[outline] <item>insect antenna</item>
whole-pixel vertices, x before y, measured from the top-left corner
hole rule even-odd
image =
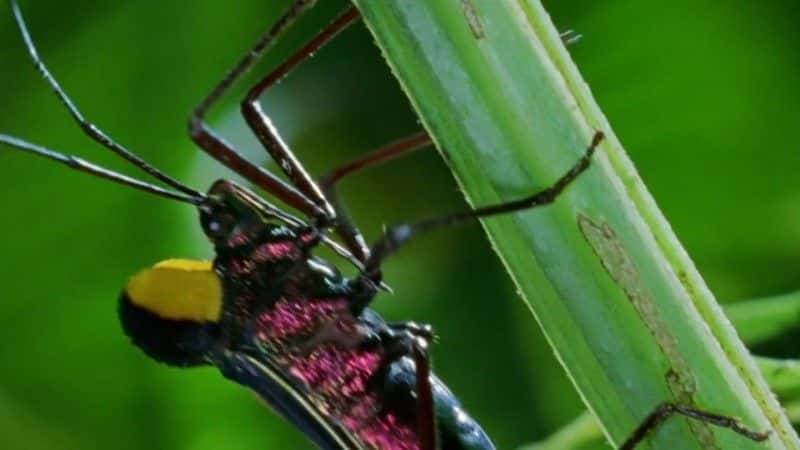
[[[33,64],[86,135],[158,180],[185,194],[184,198],[203,199],[204,194],[182,183],[157,169],[111,138],[95,125],[85,119],[83,115],[50,72],[40,57],[35,46],[16,0],[10,0],[13,14]],[[109,171],[76,158],[62,155],[6,135],[3,141],[9,145],[63,162],[77,169],[144,189],[154,193],[160,191],[141,187],[146,185],[152,188],[157,187],[117,174]],[[70,162],[66,161],[79,161],[80,163]]]
[[[195,195],[191,195],[181,192],[177,192],[118,173],[71,155],[67,155],[23,140],[9,135],[0,134],[0,143],[48,159],[61,163],[73,169],[80,171],[118,183],[130,186],[159,196],[197,205],[201,204],[207,196],[199,192]]]

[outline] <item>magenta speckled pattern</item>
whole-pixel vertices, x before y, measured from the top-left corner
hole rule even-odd
[[[292,375],[306,384],[315,395],[315,400],[320,404],[322,412],[338,419],[343,426],[360,436],[362,440],[373,448],[383,450],[419,450],[419,444],[413,424],[405,423],[391,412],[381,410],[381,401],[378,393],[370,389],[370,380],[381,369],[382,355],[372,351],[339,348],[336,344],[326,344],[320,346],[308,355],[301,357],[294,356],[290,358],[289,371]]]
[[[369,383],[385,365],[384,356],[379,350],[368,350],[349,347],[336,342],[325,342],[317,345],[309,352],[285,352],[280,362],[288,374],[308,389],[309,397],[321,412],[358,436],[370,448],[384,450],[420,450],[415,423],[410,423],[400,418],[393,412],[382,408],[381,394]],[[258,316],[258,339],[268,346],[285,347],[295,340],[306,341],[309,336],[324,335],[324,328],[347,314],[347,301],[342,298],[327,299],[306,299],[299,301],[280,300],[273,307]],[[352,326],[343,328],[353,330]]]
[[[284,300],[279,301],[270,309],[259,315],[257,319],[258,327],[258,338],[265,342],[280,340],[301,334],[308,333],[317,329],[325,322],[329,321],[335,314],[345,312],[347,308],[347,300],[343,298],[318,300],[308,299],[301,302],[291,302]]]
[[[385,450],[419,450],[420,448],[416,432],[405,423],[399,423],[396,416],[391,413],[382,413],[373,421],[358,432],[362,439],[367,443],[376,449]]]
[[[241,246],[246,244],[250,242],[252,237],[250,233],[244,232],[235,233],[230,236],[227,242],[227,247],[233,248]]]
[[[298,271],[299,277],[288,277],[284,279],[278,299],[261,311],[253,311],[255,319],[254,337],[290,379],[300,386],[318,411],[354,435],[370,449],[381,450],[420,450],[415,420],[400,415],[392,408],[388,407],[383,396],[383,383],[376,380],[389,363],[382,346],[362,347],[364,326],[351,314],[349,298],[336,296],[317,298],[304,296],[303,283],[307,282],[306,272]],[[227,280],[236,296],[229,309],[234,315],[249,316],[248,308],[259,299],[258,285],[252,282],[257,274],[270,273],[278,262],[300,261],[303,257],[303,251],[298,242],[309,243],[318,237],[311,233],[300,233],[296,236],[260,242],[247,249],[248,253],[225,260],[222,269],[230,275]],[[228,242],[230,246],[247,246],[257,241],[251,230],[233,235]]]
[[[245,276],[250,274],[256,269],[256,265],[252,261],[245,259],[237,259],[231,261],[230,265],[230,269],[231,273],[237,276]]]
[[[286,241],[282,242],[273,242],[260,245],[254,252],[252,256],[254,261],[260,263],[279,260],[290,257],[298,257],[293,253],[300,253],[297,247],[293,242]]]
[[[326,344],[320,346],[305,357],[299,358],[292,358],[290,373],[312,387],[317,392],[326,396],[335,395],[352,396],[363,395],[367,389],[367,381],[380,368],[381,356],[374,352],[360,350],[342,349],[333,344]]]

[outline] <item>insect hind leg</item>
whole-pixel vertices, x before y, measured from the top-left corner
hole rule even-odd
[[[412,322],[387,324],[390,331],[388,335],[383,336],[384,343],[389,349],[390,359],[397,359],[407,356],[413,358],[415,370],[415,377],[416,409],[415,413],[418,437],[421,450],[437,450],[437,442],[438,438],[431,377],[431,367],[428,349],[434,337],[431,325],[423,325]]]
[[[731,417],[709,412],[691,407],[669,403],[661,403],[639,425],[625,442],[620,446],[618,450],[633,450],[659,428],[666,420],[675,415],[681,415],[690,419],[729,429],[751,440],[758,442],[764,441],[770,437],[770,431],[760,432],[752,430],[744,426],[737,420]]]

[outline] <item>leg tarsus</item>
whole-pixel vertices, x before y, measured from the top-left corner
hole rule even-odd
[[[653,410],[640,424],[626,441],[620,446],[618,450],[632,450],[654,432],[658,427],[672,416],[677,414],[698,421],[729,429],[749,439],[759,442],[768,439],[771,433],[770,431],[760,432],[752,430],[744,426],[734,418],[697,409],[692,407],[667,403],[662,403]]]

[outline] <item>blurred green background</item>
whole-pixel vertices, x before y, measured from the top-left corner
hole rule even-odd
[[[248,391],[223,380],[214,369],[178,370],[154,364],[126,341],[116,318],[116,297],[127,276],[166,257],[211,258],[192,209],[92,178],[26,155],[0,148],[0,175],[3,181],[0,225],[0,442],[7,449],[310,449],[303,437],[256,401]],[[570,50],[646,182],[715,293],[723,302],[796,290],[800,273],[800,161],[797,120],[800,115],[800,9],[794,0],[758,2],[738,0],[650,2],[569,0],[546,2],[559,29],[575,29],[585,37]],[[285,0],[208,1],[60,2],[24,1],[22,6],[42,55],[85,114],[113,136],[165,170],[204,190],[215,178],[232,176],[193,147],[185,134],[187,114],[289,2]],[[387,277],[397,293],[379,298],[374,306],[392,320],[412,319],[433,324],[441,338],[434,349],[435,368],[504,450],[543,437],[577,414],[582,406],[478,226],[465,226],[421,237],[386,264]],[[264,97],[265,108],[315,175],[339,163],[419,128],[414,115],[363,26],[357,25]],[[136,172],[82,136],[30,65],[8,10],[2,9],[0,23],[0,130],[139,176]],[[383,225],[465,207],[463,200],[440,157],[431,150],[344,182],[343,195],[369,238],[377,238]],[[244,88],[256,80],[254,73],[213,115],[213,124],[256,161],[266,164],[266,158],[243,125],[236,108]],[[325,0],[253,72],[264,73],[330,19],[346,2]]]

